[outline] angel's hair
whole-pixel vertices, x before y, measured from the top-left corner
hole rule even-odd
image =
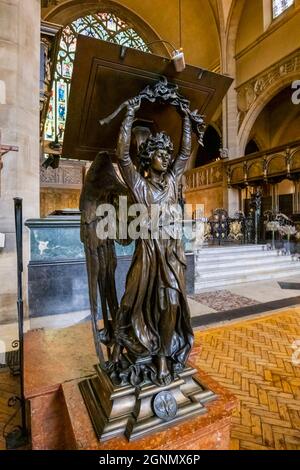
[[[154,135],[150,135],[146,141],[139,147],[139,155],[138,155],[140,162],[140,170],[141,174],[145,174],[150,168],[152,159],[156,150],[161,149],[165,150],[171,155],[173,151],[173,144],[169,136],[165,132],[161,132]]]

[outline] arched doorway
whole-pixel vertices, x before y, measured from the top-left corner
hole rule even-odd
[[[195,167],[199,167],[213,162],[220,157],[221,139],[220,133],[211,125],[209,125],[206,130],[204,135],[203,142],[203,146],[199,146],[195,163]]]

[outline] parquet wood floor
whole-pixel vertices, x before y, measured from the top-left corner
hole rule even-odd
[[[239,400],[239,406],[233,417],[231,437],[231,449],[285,449],[300,450],[300,308],[295,308],[284,312],[273,314],[269,316],[223,326],[196,333],[196,343],[200,347],[194,349],[192,362],[205,371],[221,384],[232,392]],[[297,339],[299,343],[298,365],[296,346]]]
[[[7,406],[8,400],[11,396],[19,394],[19,376],[12,376],[8,369],[0,369],[0,450],[5,450],[5,441],[3,436],[3,432],[5,425],[11,416],[15,413],[16,409],[12,406],[11,408]],[[19,415],[17,415],[13,421],[9,424],[8,430],[11,430],[14,424],[19,424]]]
[[[230,390],[240,401],[232,420],[231,449],[287,449],[300,450],[300,357],[297,365],[296,340],[300,341],[300,308],[294,308],[286,311],[254,319],[196,332],[196,346],[193,352],[192,362]],[[0,371],[0,449],[6,448],[2,434],[4,424],[15,410],[7,408],[7,399],[18,392],[18,377],[12,377],[8,371]],[[293,352],[296,362],[292,360]]]

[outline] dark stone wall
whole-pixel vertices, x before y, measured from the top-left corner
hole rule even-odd
[[[28,293],[29,311],[30,317],[35,317],[75,312],[89,309],[88,290],[86,265],[84,260],[67,260],[65,261],[37,262],[31,261],[28,266]],[[126,277],[131,261],[131,256],[118,257],[118,264],[116,272],[116,284],[119,301],[123,294],[125,285]],[[194,294],[194,253],[186,253],[187,265],[186,278],[187,294]]]

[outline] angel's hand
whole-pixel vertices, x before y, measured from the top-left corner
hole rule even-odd
[[[181,113],[184,119],[185,118],[190,118],[190,109],[187,107],[181,107]]]
[[[135,112],[139,110],[141,105],[141,98],[139,97],[135,97],[129,100],[128,101],[128,110],[130,109],[134,111]]]

